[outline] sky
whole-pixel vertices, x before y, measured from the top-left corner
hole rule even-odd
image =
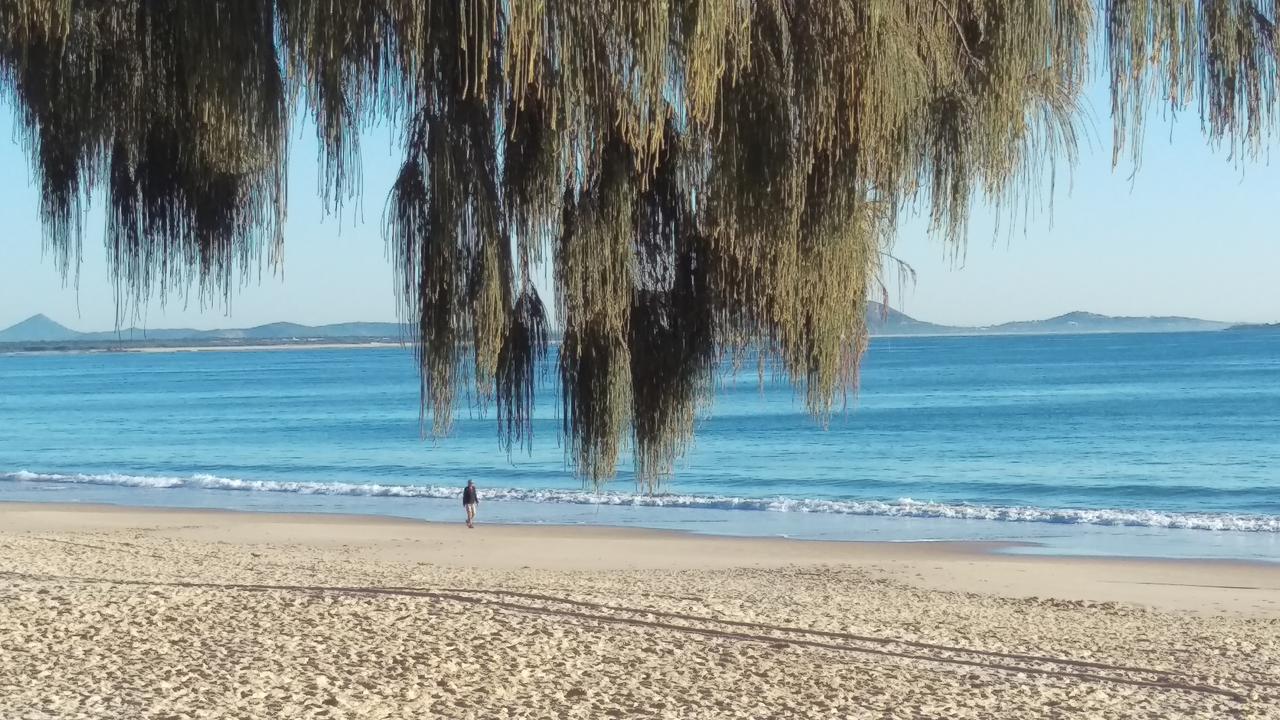
[[[1078,310],[1114,315],[1181,315],[1236,322],[1280,322],[1280,248],[1272,214],[1280,195],[1280,169],[1264,161],[1240,166],[1205,143],[1195,114],[1184,114],[1172,122],[1151,112],[1141,167],[1111,168],[1111,133],[1105,89],[1097,84],[1087,95],[1094,117],[1074,173],[1060,176],[1051,216],[1046,210],[1012,228],[987,207],[975,210],[968,241],[961,253],[928,232],[926,221],[908,216],[902,224],[893,252],[916,270],[915,283],[889,285],[891,304],[918,319],[950,325],[985,325],[1014,320],[1040,319]],[[139,325],[146,327],[243,327],[279,321],[318,324],[353,321],[389,321],[397,318],[392,273],[381,232],[382,207],[400,161],[386,131],[369,133],[364,142],[363,200],[339,217],[325,215],[319,198],[314,128],[299,124],[291,152],[283,276],[266,272],[236,293],[228,306],[151,300]],[[13,130],[11,107],[0,103],[0,330],[39,312],[75,330],[110,330],[116,323],[115,293],[106,268],[100,208],[90,209],[78,282],[63,280],[52,258],[43,252],[36,190],[27,158]]]

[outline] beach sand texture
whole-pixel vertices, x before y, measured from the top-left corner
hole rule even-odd
[[[0,718],[1172,718],[1280,718],[1280,567],[1241,564],[1053,559],[986,555],[983,548],[933,544],[891,545],[729,539],[595,528],[457,526],[365,518],[3,504],[0,508]]]

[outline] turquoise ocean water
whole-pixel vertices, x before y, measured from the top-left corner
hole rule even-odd
[[[871,345],[857,399],[824,430],[806,415],[802,399],[783,382],[759,385],[755,370],[723,377],[715,402],[700,422],[696,442],[661,496],[637,494],[626,470],[601,494],[586,492],[566,467],[558,437],[557,390],[548,383],[541,393],[533,453],[500,451],[494,419],[462,408],[449,439],[421,440],[413,354],[401,349],[364,349],[0,356],[0,500],[115,503],[133,505],[363,513],[457,521],[459,487],[472,477],[482,489],[482,520],[536,523],[587,523],[681,529],[695,532],[854,540],[1020,540],[1036,544],[1019,551],[1280,560],[1280,332],[1225,332],[1150,335],[878,338]]]

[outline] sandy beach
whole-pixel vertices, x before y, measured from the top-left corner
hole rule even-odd
[[[991,554],[995,548],[975,545],[834,543],[722,538],[602,528],[445,525],[360,517],[283,515],[0,503],[0,718],[1032,718],[1280,718],[1280,565],[1054,558]]]

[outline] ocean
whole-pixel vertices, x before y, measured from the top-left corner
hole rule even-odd
[[[597,524],[806,539],[908,541],[977,540],[1013,541],[1011,552],[1280,560],[1280,332],[875,338],[864,363],[860,393],[824,427],[806,414],[803,399],[786,382],[725,370],[715,399],[699,422],[695,443],[659,496],[636,492],[627,465],[601,494],[587,490],[565,464],[552,370],[540,393],[533,452],[501,450],[493,414],[462,408],[447,439],[421,439],[414,355],[401,348],[367,348],[0,356],[0,500],[367,514],[461,522],[460,487],[473,478],[481,489],[481,522]]]

